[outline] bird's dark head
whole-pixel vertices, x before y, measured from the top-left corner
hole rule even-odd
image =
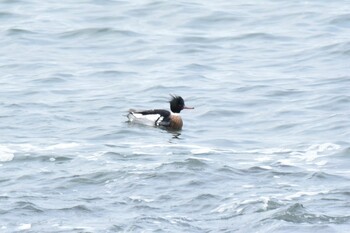
[[[171,95],[172,99],[170,101],[170,108],[173,113],[179,113],[184,109],[194,109],[193,107],[189,107],[185,106],[185,103],[182,97],[181,96]]]

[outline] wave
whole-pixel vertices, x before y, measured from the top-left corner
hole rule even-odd
[[[348,28],[350,25],[350,14],[343,14],[339,15],[332,17],[329,21],[330,24],[337,27],[343,27]]]
[[[6,146],[2,145],[0,145],[0,162],[5,162],[13,160],[14,156],[15,150],[13,150]]]
[[[213,155],[217,154],[234,155],[251,155],[254,161],[263,162],[273,161],[281,164],[306,163],[311,163],[316,162],[320,159],[325,159],[328,157],[338,153],[342,154],[342,150],[347,150],[347,147],[345,148],[338,144],[332,143],[328,143],[314,144],[309,146],[304,149],[283,148],[262,148],[245,150],[225,148],[209,147],[192,144],[164,144],[160,143],[150,144],[144,144],[129,142],[125,142],[116,146],[111,144],[111,149],[125,148],[129,148],[136,153],[138,150],[144,154],[148,154],[152,151],[158,151],[161,149],[170,149],[179,151],[188,152],[192,155],[196,156],[203,155]],[[28,143],[16,144],[4,144],[0,145],[0,158],[6,161],[7,157],[12,161],[14,153],[22,153],[67,150],[78,150],[84,146],[93,147],[95,146],[92,144],[73,142],[67,142],[65,143],[61,143],[41,145],[37,145]],[[114,151],[96,151],[95,154],[112,153]],[[288,155],[288,157],[280,158],[280,155]]]
[[[20,153],[25,155],[29,153],[38,153],[54,151],[71,149],[76,148],[80,146],[80,144],[73,142],[69,142],[71,143],[60,143],[56,144],[39,146],[40,145],[34,145],[29,143],[19,144],[6,144],[0,145],[0,162],[7,162],[12,161],[15,157],[16,154],[20,154]],[[65,158],[63,157],[59,157],[56,159],[61,160],[65,160]]]
[[[73,30],[60,33],[58,36],[63,39],[69,38],[69,39],[73,38],[90,37],[94,37],[98,36],[102,37],[107,35],[111,35],[127,37],[139,37],[143,35],[141,34],[133,31],[127,30],[119,30],[107,27],[102,27],[100,28],[86,28]]]
[[[287,206],[284,210],[279,210],[274,216],[273,218],[278,220],[282,220],[288,222],[297,223],[322,224],[342,224],[347,222],[350,220],[350,216],[332,216],[324,214],[313,213],[305,208],[302,204],[298,203]]]
[[[25,29],[13,28],[7,30],[7,35],[11,36],[26,35],[32,35],[39,34],[34,31],[29,30]]]

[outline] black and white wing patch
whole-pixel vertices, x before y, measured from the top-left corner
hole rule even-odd
[[[130,122],[133,122],[147,125],[162,126],[169,126],[170,122],[170,112],[166,110],[156,109],[152,110],[140,111],[136,111],[130,110],[128,116]]]

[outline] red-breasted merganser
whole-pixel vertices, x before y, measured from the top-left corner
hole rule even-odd
[[[172,94],[172,98],[170,101],[170,106],[171,112],[167,110],[159,109],[148,110],[142,111],[138,111],[130,109],[127,116],[130,122],[132,122],[149,125],[157,126],[168,129],[175,130],[181,130],[183,125],[182,117],[178,114],[184,109],[195,109],[192,107],[186,107],[183,98],[179,96],[173,96]]]

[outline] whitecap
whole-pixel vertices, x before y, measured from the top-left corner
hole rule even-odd
[[[140,202],[144,202],[149,203],[154,201],[154,199],[146,198],[145,198],[141,196],[130,196],[129,198],[134,201]]]
[[[209,148],[198,148],[196,149],[192,149],[191,152],[193,155],[204,154],[206,154],[214,152],[215,151]]]
[[[19,225],[17,229],[20,230],[27,230],[31,229],[31,226],[33,225],[29,224],[22,224],[20,225]]]
[[[26,156],[29,156],[31,153],[36,152],[50,151],[57,150],[62,150],[74,148],[75,148],[81,145],[78,143],[72,142],[70,143],[61,143],[50,145],[34,145],[29,143],[17,144],[12,144],[0,145],[0,162],[10,161],[13,160],[15,152],[16,153],[22,153]]]
[[[15,151],[5,146],[1,145],[0,146],[0,162],[5,162],[13,160],[14,156],[14,153]]]
[[[228,203],[222,204],[216,208],[211,211],[213,213],[223,213],[227,211],[227,210],[234,209],[237,205],[237,203],[235,202],[230,202],[232,203]]]
[[[270,156],[263,156],[265,157],[261,157],[255,158],[255,161],[262,162],[266,162],[271,161],[274,159]]]
[[[324,144],[319,144],[311,145],[305,152],[303,156],[305,161],[308,162],[313,162],[317,159],[321,157],[323,157],[329,155],[327,152],[332,152],[341,149],[341,146],[336,144],[330,143],[322,143]],[[328,163],[327,162],[326,160],[322,160],[324,161],[315,162],[316,165],[322,166]]]
[[[260,168],[267,170],[271,170],[273,168],[271,166],[265,165],[264,166],[260,166]]]
[[[291,155],[287,158],[282,158],[277,161],[283,165],[292,166],[294,166],[302,163],[303,165],[314,166],[312,167],[308,167],[309,170],[318,169],[328,164],[329,160],[326,158],[331,155],[331,153],[340,149],[341,149],[341,146],[333,143],[325,143],[321,144],[315,144],[310,146],[304,150],[295,151],[291,151],[289,154]]]
[[[304,196],[315,196],[321,194],[326,194],[330,191],[300,191],[298,192],[297,192],[291,195],[285,197],[286,200],[291,200]]]
[[[323,160],[320,161],[315,163],[316,165],[321,166],[325,166],[328,162],[329,161]]]
[[[98,160],[98,159],[107,153],[107,151],[100,151],[96,152],[89,156],[84,156],[84,158],[88,159],[86,160],[94,161]]]
[[[331,151],[338,150],[342,147],[341,146],[333,143],[325,143],[321,144],[318,144],[312,145],[306,150],[309,151],[313,151],[320,152]]]
[[[27,143],[21,144],[11,144],[10,146],[17,149],[21,152],[32,152],[47,151],[58,150],[69,149],[74,148],[80,146],[80,144],[75,142],[71,142],[69,143],[61,143],[50,145],[48,145],[38,146]]]
[[[194,156],[188,158],[193,159],[204,161],[212,161],[212,159],[200,157]]]
[[[242,188],[248,189],[255,188],[255,185],[245,184],[247,185],[242,185]]]

